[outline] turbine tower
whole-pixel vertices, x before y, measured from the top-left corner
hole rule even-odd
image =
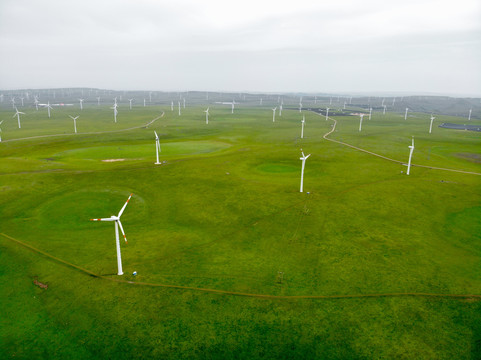
[[[34,96],[34,102],[36,109],[37,112],[38,110],[38,104],[39,102],[37,96]]]
[[[98,102],[98,106],[100,106],[100,97],[97,97]]]
[[[468,121],[472,120],[471,119],[472,109],[469,110]]]
[[[303,114],[303,118],[301,122],[301,139],[303,139],[304,131],[305,120],[305,116]]]
[[[204,111],[206,114],[206,124],[208,124],[209,111],[209,107],[205,110]]]
[[[383,115],[385,115],[386,111],[386,105],[383,105]]]
[[[179,100],[178,103],[178,115],[181,116],[181,105]]]
[[[328,120],[328,116],[330,108],[326,108],[326,122]]]
[[[2,141],[1,134],[2,131],[0,127],[0,143]],[[4,120],[2,120],[1,122],[0,120],[0,126],[2,124]]]
[[[369,112],[369,120],[371,120],[372,112],[372,107],[370,107]]]
[[[171,103],[171,111],[174,111],[174,104],[172,100]]]
[[[431,134],[433,122],[435,118],[433,115],[434,114],[431,114],[431,118],[429,132]]]
[[[77,133],[76,122],[76,120],[80,117],[78,116],[74,117],[69,115],[69,116],[74,122],[74,132]]]
[[[48,116],[50,119],[50,110],[53,109],[49,103],[49,100],[46,107],[48,112]]]
[[[80,105],[80,110],[83,110],[83,103],[84,99],[79,99]]]
[[[408,109],[407,107],[405,111],[405,115],[404,119],[407,120]]]
[[[273,122],[275,122],[275,113],[277,109],[277,107],[276,107],[272,109],[273,113]]]
[[[411,162],[412,156],[414,149],[414,137],[412,137],[412,144],[413,145],[409,146],[410,151],[408,164],[407,167],[408,167],[407,170],[407,175],[411,174],[410,173]]]
[[[159,138],[155,130],[154,131],[155,135],[156,147],[156,160],[155,164],[161,164],[159,160],[159,153],[161,150],[160,145]]]
[[[133,99],[129,99],[129,105],[131,111],[132,109],[132,103]]]
[[[126,236],[120,221],[120,218],[126,207],[129,201],[132,196],[132,194],[131,193],[123,207],[121,209],[117,216],[113,215],[109,218],[107,218],[89,219],[92,221],[113,221],[115,224],[116,247],[117,253],[117,257],[118,271],[117,275],[123,275],[121,256],[119,236],[119,226],[124,238],[126,244],[127,242]]]
[[[360,114],[360,119],[359,132],[361,132],[362,128],[362,124],[363,118],[365,114]]]
[[[112,108],[110,108],[114,110],[114,121],[116,124],[117,120],[117,116],[118,112],[117,107],[118,106],[116,102],[115,102]]]
[[[301,148],[302,157],[300,159],[302,162],[301,175],[300,188],[300,192],[303,192],[303,180],[305,164],[306,159],[310,156],[310,154],[306,156],[304,154]]]

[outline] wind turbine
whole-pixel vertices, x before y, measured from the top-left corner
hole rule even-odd
[[[180,101],[178,101],[178,113],[179,117],[181,114],[181,108]]]
[[[260,98],[260,106],[262,106],[262,102],[263,102],[262,98]]]
[[[84,99],[79,99],[80,105],[80,110],[83,110],[83,103]]]
[[[118,106],[116,102],[115,102],[112,108],[110,108],[114,110],[114,121],[116,124],[117,120],[116,118],[118,113],[117,106]]]
[[[360,114],[360,121],[359,132],[361,132],[362,128],[362,124],[363,118],[365,114]]]
[[[132,109],[132,103],[133,99],[129,99],[129,105],[131,111]]]
[[[275,122],[275,113],[277,109],[277,107],[276,107],[272,109],[273,113],[273,122]]]
[[[161,150],[160,145],[159,138],[155,130],[154,131],[155,135],[156,147],[156,163],[154,164],[161,164],[159,160],[159,153]]]
[[[48,100],[48,102],[46,107],[48,112],[48,116],[50,119],[50,110],[53,109],[50,104]]]
[[[326,122],[328,120],[328,116],[329,110],[331,108],[326,108]]]
[[[470,109],[469,112],[468,121],[472,120],[471,119],[472,109]]]
[[[302,157],[299,159],[302,161],[301,176],[300,188],[300,192],[303,192],[303,180],[305,164],[306,159],[310,156],[310,154],[306,156],[304,154],[301,148]]]
[[[283,102],[283,101],[282,99],[279,109],[279,116],[282,116]]]
[[[171,103],[171,111],[174,111],[174,104],[172,100]]]
[[[369,116],[369,120],[371,120],[372,111],[372,107],[370,107],[369,111],[370,109]]]
[[[299,105],[299,113],[303,112],[302,111],[302,102],[301,101],[303,100],[300,100]]]
[[[184,97],[183,99],[183,106],[184,110],[185,108],[186,104],[185,106],[186,101]]]
[[[15,103],[15,97],[12,97],[11,99],[13,109],[14,108],[16,108]]]
[[[303,139],[304,130],[305,120],[305,115],[303,115],[303,118],[301,122],[301,139]]]
[[[381,106],[384,106],[385,98],[383,98]]]
[[[408,167],[407,170],[407,175],[411,174],[410,173],[411,161],[413,152],[415,147],[414,146],[414,137],[412,137],[412,144],[413,145],[409,146],[410,151],[408,164],[407,167]]]
[[[431,134],[433,122],[435,118],[432,113],[431,116],[431,120],[430,124],[429,133]]]
[[[2,141],[1,134],[2,131],[0,127],[0,143]],[[0,120],[0,126],[2,124],[4,120],[2,120],[1,122]]]
[[[234,113],[235,103],[236,105],[234,98],[231,104],[231,113],[233,114]]]
[[[69,116],[74,122],[74,132],[77,133],[76,122],[76,120],[80,117],[78,116],[74,117],[69,115]]]
[[[124,238],[126,244],[127,242],[126,236],[120,221],[120,218],[133,194],[130,194],[130,195],[127,200],[123,207],[121,209],[117,216],[113,215],[109,218],[107,218],[89,219],[92,221],[111,221],[115,222],[115,229],[116,243],[117,257],[118,271],[117,275],[123,275],[122,266],[120,246],[119,235],[119,226]]]
[[[209,107],[204,111],[206,114],[206,124],[208,124],[209,109]]]
[[[16,112],[12,117],[18,116],[17,117],[18,121],[18,125],[20,129],[21,128],[20,119],[20,114],[26,114],[23,112],[19,112],[17,108],[15,107]]]
[[[38,110],[38,104],[39,102],[37,96],[34,97],[34,102],[36,109],[37,112]]]
[[[100,97],[97,97],[98,102],[98,106],[100,106]]]
[[[24,98],[22,97],[20,98],[22,106],[21,104],[22,108],[24,105]]]
[[[386,107],[388,106],[384,105],[383,106],[383,115],[385,115],[386,111]]]
[[[407,120],[408,108],[406,108],[405,113],[405,120]]]
[[[143,106],[146,107],[146,100],[144,97],[143,102]]]

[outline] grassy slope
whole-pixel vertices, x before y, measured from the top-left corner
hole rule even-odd
[[[313,113],[306,114],[306,140],[299,139],[300,126],[298,113],[286,111],[273,125],[271,110],[239,109],[233,117],[225,107],[211,108],[210,126],[205,127],[202,108],[188,108],[180,119],[169,111],[151,127],[122,133],[29,140],[0,144],[2,160],[0,230],[57,256],[102,275],[116,273],[112,224],[88,222],[89,217],[107,217],[118,211],[131,191],[135,194],[122,219],[130,244],[121,247],[126,280],[134,269],[139,273],[137,280],[239,291],[285,295],[340,294],[388,292],[480,293],[480,179],[475,176],[414,168],[410,177],[401,174],[403,167],[320,139],[331,125]],[[267,300],[117,284],[87,276],[1,239],[0,244],[0,305],[11,315],[2,319],[0,351],[6,358],[91,357],[250,358],[254,357],[345,358],[469,358],[481,355],[480,308],[478,301],[422,298],[381,298],[334,300]],[[437,130],[428,138],[426,126],[413,117],[406,123],[396,114],[387,119],[374,116],[358,134],[358,118],[340,118],[334,138],[401,160],[407,158],[410,135],[416,135],[415,163],[480,171],[479,165],[455,153],[479,153],[479,134]],[[307,163],[304,187],[310,194],[299,194],[299,147],[312,154]],[[154,166],[153,129],[160,133],[164,166]],[[125,127],[144,124],[154,117],[143,110],[126,119]],[[46,292],[31,285],[34,274],[51,286]],[[113,128],[111,124],[96,125],[91,117],[85,126],[105,132]],[[60,132],[58,125],[45,122],[44,133]],[[104,163],[99,160],[126,156],[125,162]],[[283,285],[276,282],[277,271],[285,272]],[[26,137],[39,132],[33,124]],[[199,152],[192,147],[199,140]]]

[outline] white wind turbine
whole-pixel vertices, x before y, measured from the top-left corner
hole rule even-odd
[[[127,241],[126,236],[120,221],[120,218],[126,207],[129,201],[132,196],[132,194],[131,193],[123,207],[121,209],[117,216],[113,215],[109,218],[107,218],[89,219],[92,221],[111,221],[115,222],[115,229],[116,243],[117,257],[118,271],[117,275],[123,275],[122,266],[120,246],[119,235],[119,226],[124,238],[124,239],[127,244]]]
[[[114,110],[114,121],[116,124],[117,120],[117,116],[118,112],[117,108],[118,106],[116,102],[115,102],[113,106],[113,107],[110,108]]]
[[[186,106],[186,101],[184,97],[183,99],[183,106],[184,110]]]
[[[206,114],[206,124],[208,124],[209,111],[209,107],[205,110],[204,111]]]
[[[18,111],[18,110],[15,106],[16,113],[11,117],[13,117],[17,116],[18,122],[18,127],[21,128],[20,119],[20,114],[26,114],[23,112]]]
[[[129,99],[129,105],[131,111],[132,109],[132,103],[133,99]]]
[[[100,106],[100,97],[97,97],[98,102],[98,106]]]
[[[326,108],[326,122],[328,120],[328,116],[330,108]]]
[[[262,98],[260,98],[260,106],[262,106],[262,102],[263,102]]]
[[[171,101],[171,111],[174,111],[174,103],[175,102]]]
[[[38,106],[39,102],[37,96],[34,97],[34,102],[36,109],[37,112],[38,110]]]
[[[154,131],[155,135],[156,147],[156,163],[154,164],[161,164],[159,160],[159,153],[161,150],[160,145],[159,138],[155,130]]]
[[[472,109],[469,110],[468,121],[472,120],[471,119]]]
[[[365,114],[360,114],[360,121],[359,132],[361,132],[362,128],[362,124],[363,118]]]
[[[50,110],[53,109],[50,104],[48,100],[48,102],[46,107],[48,112],[48,116],[50,119]]]
[[[144,97],[143,102],[143,106],[146,107],[146,100]]]
[[[409,109],[407,107],[405,111],[405,115],[404,119],[407,120],[407,116],[408,112]]]
[[[388,106],[384,105],[383,106],[383,115],[385,115],[386,111],[386,107]]]
[[[0,143],[2,141],[1,134],[2,131],[0,127]],[[4,120],[2,120],[1,122],[0,120],[0,126],[2,124]]]
[[[279,108],[279,116],[282,116],[283,102],[282,100]]]
[[[236,105],[234,98],[231,104],[231,113],[233,114],[234,113],[235,103]]]
[[[299,103],[299,113],[303,112],[302,111],[302,97]]]
[[[431,114],[431,118],[429,119],[431,119],[430,124],[429,133],[431,134],[433,122],[435,118],[433,115],[434,114]]]
[[[12,106],[14,109],[16,108],[15,103],[15,97],[13,97],[11,98]]]
[[[407,175],[411,174],[410,173],[411,161],[413,152],[415,147],[414,146],[414,137],[412,137],[412,144],[413,145],[409,146],[410,151],[408,163],[407,168]]]
[[[79,99],[80,105],[80,110],[83,110],[83,103],[84,99]]]
[[[181,113],[181,105],[179,100],[178,102],[178,114],[180,117]]]
[[[372,107],[370,107],[369,112],[369,120],[371,120],[372,112]]]
[[[273,122],[275,122],[275,113],[277,109],[277,107],[276,107],[272,109],[273,113]]]
[[[304,154],[301,148],[302,157],[300,159],[302,162],[301,175],[300,188],[300,192],[303,192],[303,181],[304,173],[305,163],[306,159],[310,156],[310,154],[306,156]]]
[[[24,104],[24,98],[22,97],[20,98],[21,102],[21,105],[23,108]]]
[[[78,116],[74,117],[69,115],[69,116],[74,122],[74,132],[77,133],[76,122],[76,120],[80,117]]]
[[[301,122],[301,139],[303,139],[304,130],[305,120],[305,115],[303,115],[303,118]]]

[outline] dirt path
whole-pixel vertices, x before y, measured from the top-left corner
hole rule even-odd
[[[389,158],[373,152],[360,148],[344,142],[328,138],[329,135],[334,132],[337,124],[336,120],[330,117],[329,116],[329,120],[333,120],[334,124],[331,130],[322,136],[324,139],[333,142],[352,148],[359,151],[364,152],[377,157],[393,162],[403,165],[405,165],[405,162]],[[411,164],[411,166],[418,167],[426,168],[435,170],[439,170],[455,172],[473,175],[481,175],[481,173],[467,171],[454,169],[444,168],[415,164]]]
[[[107,131],[97,132],[74,133],[57,134],[43,135],[14,139],[4,140],[1,142],[10,142],[17,141],[34,139],[52,137],[80,135],[92,135],[101,134],[114,133],[135,130],[133,129],[138,129],[149,126],[157,120],[163,117],[165,113],[166,112],[162,112],[162,114],[149,122],[145,124],[139,126],[123,129]]]

